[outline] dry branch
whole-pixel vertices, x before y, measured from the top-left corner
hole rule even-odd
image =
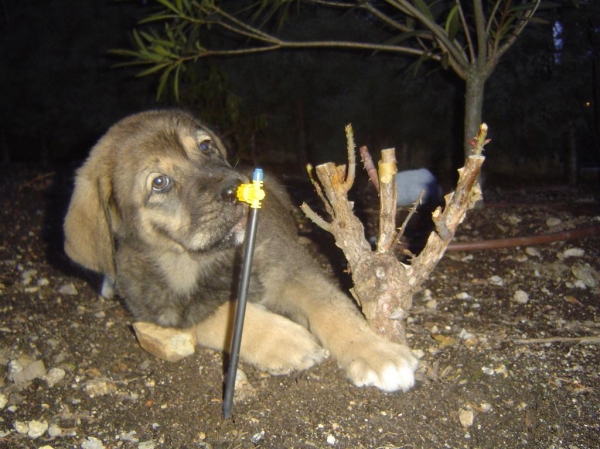
[[[479,135],[473,141],[474,152],[459,171],[459,180],[455,191],[446,196],[446,207],[436,209],[432,216],[436,226],[436,232],[432,232],[422,253],[413,259],[411,265],[401,264],[391,250],[397,233],[395,229],[396,189],[395,183],[396,163],[393,149],[383,150],[379,168],[378,179],[380,195],[380,225],[376,251],[372,251],[365,237],[363,225],[353,213],[353,204],[347,199],[347,193],[353,184],[355,167],[353,134],[350,125],[346,129],[349,163],[348,168],[329,163],[317,166],[316,171],[320,186],[311,178],[332,220],[329,224],[305,204],[301,207],[310,219],[333,234],[337,246],[341,248],[347,259],[354,283],[351,291],[371,326],[382,335],[392,340],[404,342],[404,320],[412,303],[412,296],[440,260],[466,213],[482,197],[477,181],[477,177],[484,159],[481,153],[486,142],[487,126],[482,124]],[[361,155],[371,176],[374,167],[366,149],[361,148]]]

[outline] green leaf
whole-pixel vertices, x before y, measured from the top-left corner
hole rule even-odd
[[[143,77],[152,74],[169,66],[171,62],[167,62],[162,64],[156,65],[140,72],[136,74],[136,77]]]
[[[425,34],[427,32],[421,31],[409,31],[411,32],[407,32],[401,33],[383,42],[384,45],[396,45],[401,43],[413,37]]]
[[[536,3],[532,1],[533,2],[518,5],[510,8],[508,12],[510,13],[512,12],[532,10],[536,7]],[[552,2],[541,2],[537,7],[537,11],[545,9],[554,9],[560,7],[561,5],[560,3]]]
[[[167,20],[171,20],[179,18],[179,16],[177,15],[160,13],[155,15],[142,19],[137,23],[142,24],[144,24],[159,21]]]
[[[108,50],[109,55],[110,54],[121,56],[135,57],[139,57],[139,53],[135,51],[126,49],[112,49]]]
[[[427,4],[422,0],[412,0],[414,4],[429,20],[434,21],[433,15],[432,14]]]
[[[446,20],[445,29],[450,41],[454,41],[456,37],[458,31],[459,21],[459,5],[455,5],[451,10]]]
[[[175,99],[178,103],[179,101],[179,83],[180,71],[183,65],[179,64],[178,64],[174,75],[173,88]]]
[[[447,70],[449,66],[449,54],[446,52],[442,54],[441,59],[441,64],[445,71],[446,70]]]
[[[133,31],[133,36],[139,49],[141,50],[146,48],[146,46],[141,37],[139,33],[135,28]]]
[[[155,0],[157,1],[167,8],[178,14],[180,14],[180,10],[177,9],[173,4],[166,0]]]
[[[163,72],[163,73],[160,78],[159,85],[157,91],[156,99],[158,100],[163,96],[168,79],[171,72],[173,68],[173,65]]]

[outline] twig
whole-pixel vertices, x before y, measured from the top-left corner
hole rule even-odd
[[[375,188],[379,193],[380,189],[378,176],[378,173],[371,156],[366,146],[362,146],[359,151],[360,151],[361,156],[364,167],[366,170],[369,177]]]
[[[332,233],[331,224],[327,222],[315,212],[313,211],[307,203],[303,203],[300,207],[301,209],[310,220],[318,226],[328,232]]]
[[[395,240],[396,243],[400,243],[400,241],[404,233],[406,228],[409,221],[415,213],[418,206],[421,202],[422,198],[425,193],[425,189],[421,190],[420,194],[418,198],[411,208],[410,207],[409,213],[405,219],[399,231]]]
[[[393,149],[386,149],[381,151],[381,159],[378,164],[380,193],[379,236],[378,234],[377,249],[377,253],[383,253],[387,251],[393,246],[396,233],[395,225],[397,201],[396,178],[397,169],[396,167],[395,150]]]
[[[318,181],[314,178],[313,173],[313,168],[312,164],[307,164],[306,168],[310,181],[319,197],[323,203],[328,213],[333,217],[333,210],[331,205],[328,200],[323,193],[321,186]]]
[[[581,343],[600,344],[600,336],[586,336],[584,337],[557,337],[543,338],[521,339],[513,339],[513,342],[517,344],[532,344],[549,343],[566,342]]]
[[[353,185],[355,178],[356,161],[355,154],[355,146],[353,134],[353,130],[351,124],[348,124],[345,128],[346,139],[347,141],[348,165],[348,169],[346,178],[343,185],[345,192],[349,192]]]

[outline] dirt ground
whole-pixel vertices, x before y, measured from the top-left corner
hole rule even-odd
[[[157,360],[139,347],[132,332],[130,317],[119,302],[99,299],[93,279],[77,272],[62,253],[61,219],[69,194],[71,172],[8,167],[0,181],[2,202],[0,231],[0,448],[215,448],[539,448],[592,449],[600,446],[600,241],[597,236],[536,246],[466,252],[448,252],[416,299],[408,323],[408,342],[421,361],[416,388],[406,393],[384,393],[373,388],[357,388],[350,384],[331,359],[310,370],[273,378],[242,365],[248,381],[243,398],[235,403],[232,420],[222,420],[223,356],[201,348],[194,355],[175,364]],[[597,188],[537,187],[500,189],[490,184],[486,191],[486,208],[471,211],[459,231],[458,240],[478,240],[523,236],[600,225],[600,194]]]

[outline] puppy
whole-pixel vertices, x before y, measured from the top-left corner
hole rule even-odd
[[[233,306],[237,293],[248,206],[235,200],[237,187],[248,180],[246,175],[233,169],[226,161],[226,150],[217,136],[188,113],[176,110],[146,112],[128,117],[114,125],[92,150],[86,162],[77,172],[74,191],[64,224],[66,252],[76,263],[103,274],[113,284],[136,321],[144,321],[167,327],[181,328],[193,333],[198,344],[220,351],[228,351],[232,332]],[[282,374],[311,367],[330,353],[356,386],[374,386],[386,391],[407,390],[413,386],[417,362],[408,347],[384,340],[372,330],[349,297],[318,269],[313,259],[298,242],[296,226],[290,213],[293,207],[284,189],[268,177],[265,183],[266,196],[260,215],[241,350],[242,360],[270,373]]]

